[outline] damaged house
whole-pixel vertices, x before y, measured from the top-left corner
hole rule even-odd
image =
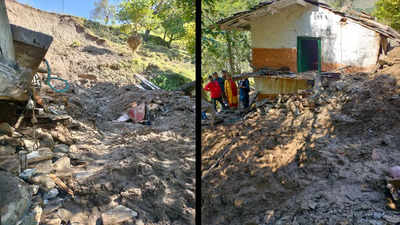
[[[399,39],[400,35],[390,27],[378,23],[369,15],[349,10],[345,12],[334,10],[329,5],[313,0],[275,0],[261,3],[247,11],[237,13],[218,22],[217,25],[224,30],[245,30],[251,32],[252,54],[252,63],[256,70],[267,68],[277,69],[286,68],[292,72],[299,73],[310,71],[333,71],[345,67],[350,72],[371,72],[375,70],[380,55],[385,55],[388,49],[389,39]],[[307,79],[288,77],[280,79],[263,76],[254,76],[256,85],[256,90],[265,96],[277,94],[294,93],[299,89],[307,89]]]

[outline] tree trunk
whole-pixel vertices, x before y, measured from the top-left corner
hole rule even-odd
[[[171,44],[174,39],[173,40],[173,35],[171,35],[170,34],[169,39],[167,46],[169,48],[171,48]]]
[[[10,26],[8,18],[5,4],[5,0],[0,0],[0,50],[2,55],[7,59],[15,61],[15,52],[14,48],[12,35]]]
[[[151,30],[150,29],[146,29],[145,32],[144,37],[144,41],[147,42],[148,41],[150,36],[150,32]]]
[[[230,74],[233,75],[235,74],[234,63],[232,51],[232,43],[230,31],[226,31],[225,34],[226,39],[228,47],[228,54],[230,70]]]
[[[163,38],[164,41],[166,41],[166,33],[168,32],[164,31]]]

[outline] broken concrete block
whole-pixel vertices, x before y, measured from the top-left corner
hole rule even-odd
[[[53,163],[53,168],[57,171],[61,171],[66,170],[71,168],[70,160],[71,159],[67,157],[63,157],[57,160],[57,161]]]
[[[104,225],[113,225],[121,223],[132,219],[138,216],[138,213],[134,211],[133,210],[121,205],[118,205],[118,206],[102,214],[102,218],[103,222]]]
[[[22,180],[6,172],[0,171],[0,205],[3,206],[1,214],[1,221],[0,221],[2,225],[15,225],[29,209],[31,202],[31,197],[30,193],[29,188]]]
[[[69,153],[70,149],[71,148],[67,145],[63,144],[58,144],[60,145],[56,145],[54,148],[54,152]]]

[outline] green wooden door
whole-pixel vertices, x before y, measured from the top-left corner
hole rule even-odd
[[[297,40],[297,64],[298,72],[304,72],[312,70],[317,70],[321,73],[321,39],[318,37],[298,37]]]

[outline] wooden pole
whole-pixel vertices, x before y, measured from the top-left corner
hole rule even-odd
[[[15,61],[15,52],[14,48],[12,35],[6,8],[5,1],[6,0],[0,0],[0,48],[1,52],[0,53],[7,59]]]

